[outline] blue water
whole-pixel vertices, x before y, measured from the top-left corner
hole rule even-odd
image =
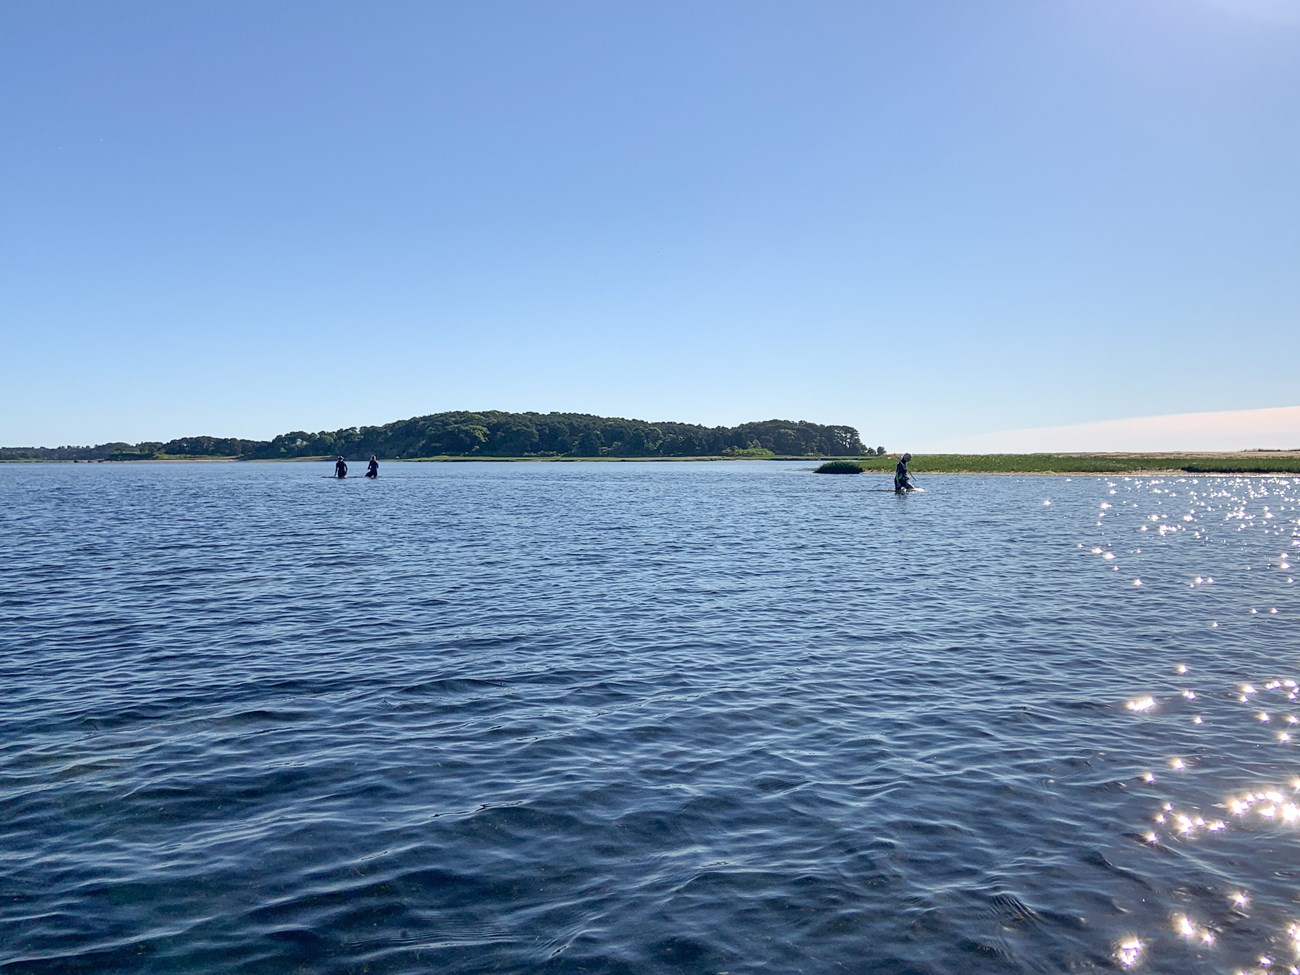
[[[329,464],[0,465],[0,971],[54,973],[743,973],[1294,972],[1300,943],[1300,816],[1295,805],[1300,754],[1288,737],[1300,670],[1293,559],[1300,539],[1300,480],[1275,478],[922,477],[926,494],[895,498],[884,476],[816,477],[800,463],[384,464],[379,481],[327,479]]]

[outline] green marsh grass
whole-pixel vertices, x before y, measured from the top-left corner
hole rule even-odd
[[[986,473],[995,474],[1028,473],[1080,474],[1107,474],[1177,472],[1213,474],[1283,474],[1300,473],[1300,455],[1290,452],[1273,455],[1266,452],[1245,454],[1204,455],[1198,454],[917,454],[908,466],[912,473]],[[860,458],[852,461],[833,461],[829,464],[851,464],[864,472],[893,472],[897,462],[897,455]]]

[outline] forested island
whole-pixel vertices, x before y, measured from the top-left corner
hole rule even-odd
[[[342,455],[351,459],[375,455],[387,459],[455,458],[555,458],[808,457],[844,457],[868,454],[855,427],[773,419],[724,428],[673,422],[657,422],[567,413],[454,412],[410,418],[378,426],[351,427],[330,432],[291,431],[266,441],[206,436],[185,437],[166,442],[108,443],[94,446],[0,447],[0,460],[108,461],[213,458],[245,460],[280,460]]]

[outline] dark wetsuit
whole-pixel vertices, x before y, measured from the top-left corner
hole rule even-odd
[[[894,489],[896,493],[904,493],[909,490],[913,489],[907,465],[907,461],[900,459],[896,467],[896,471],[894,481]]]
[[[341,459],[336,462],[335,469],[335,476],[338,478],[346,478],[348,469],[344,460]]]
[[[378,461],[372,458],[369,462],[367,471],[364,477],[371,478],[377,478],[378,474]]]

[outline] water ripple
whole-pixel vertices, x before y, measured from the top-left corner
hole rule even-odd
[[[1300,771],[1293,560],[1300,541],[1300,481],[1282,478],[930,478],[927,493],[900,500],[865,478],[815,478],[802,464],[389,465],[379,482],[332,482],[299,465],[0,465],[0,528],[12,542],[0,593],[0,891],[0,970],[16,972],[837,972],[1286,971],[1296,964]]]

